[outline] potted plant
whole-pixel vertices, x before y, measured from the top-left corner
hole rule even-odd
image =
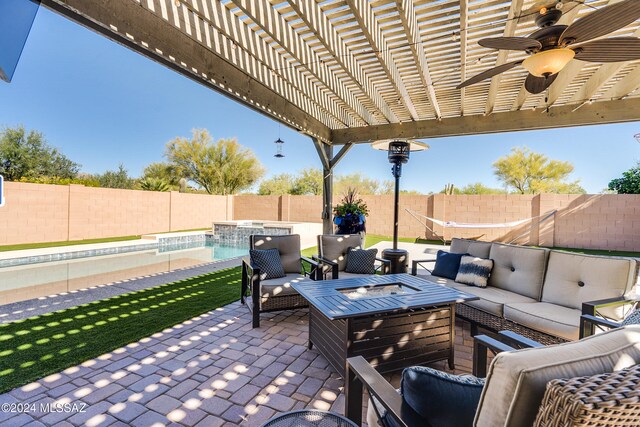
[[[366,231],[365,224],[368,213],[368,208],[366,204],[362,199],[358,197],[357,191],[353,188],[349,188],[340,203],[334,207],[334,217],[333,221],[336,226],[336,234],[351,234],[364,233]]]

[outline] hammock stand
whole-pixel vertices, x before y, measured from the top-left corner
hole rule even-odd
[[[512,228],[530,221],[531,223],[526,231],[520,234],[506,243],[512,243],[520,238],[530,232],[536,222],[534,220],[541,218],[536,224],[540,224],[547,220],[556,214],[558,210],[554,210],[547,214],[521,220],[514,221],[506,223],[460,223],[447,221],[443,221],[431,218],[413,211],[407,208],[404,209],[434,235],[437,236],[446,246],[446,242],[443,232],[443,236],[438,236],[436,232],[418,217],[422,217],[444,228]],[[484,234],[474,237],[470,237],[469,240],[477,240],[486,235]]]

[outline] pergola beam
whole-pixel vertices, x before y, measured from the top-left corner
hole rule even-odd
[[[640,121],[640,98],[629,98],[624,100],[597,102],[583,106],[576,110],[576,105],[567,105],[553,108],[543,116],[539,111],[526,110],[497,113],[490,116],[482,116],[478,115],[452,118],[445,118],[438,122],[431,120],[425,120],[407,123],[371,126],[362,128],[339,129],[332,132],[332,144],[365,143],[377,140],[396,138],[411,138],[415,139],[511,132],[579,126]]]
[[[465,82],[466,78],[467,47],[468,29],[468,0],[460,0],[460,66],[461,82]],[[460,115],[465,116],[465,102],[466,88],[462,88],[460,91]]]
[[[419,116],[412,101],[395,63],[382,32],[374,15],[371,4],[368,0],[345,0],[356,20],[363,34],[374,51],[389,81],[399,96],[399,100],[409,112],[413,120],[418,120]]]
[[[431,103],[435,112],[436,119],[442,118],[442,114],[437,99],[430,72],[426,54],[419,32],[418,24],[412,0],[396,0],[396,4],[405,34],[410,44],[410,48],[420,76],[422,83],[428,94]]]
[[[42,0],[43,5],[68,18],[201,84],[239,102],[252,109],[275,119],[287,126],[325,141],[330,141],[330,128],[297,106],[284,96],[277,93],[272,89],[234,65],[217,52],[191,37],[142,5],[129,0],[90,1],[84,0]]]

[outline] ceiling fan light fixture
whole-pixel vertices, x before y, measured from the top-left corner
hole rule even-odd
[[[559,48],[539,52],[525,59],[522,65],[526,69],[533,75],[537,77],[544,77],[558,73],[574,58],[575,53],[572,49],[566,48]]]

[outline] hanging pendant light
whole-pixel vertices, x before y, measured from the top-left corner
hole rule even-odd
[[[273,142],[276,144],[276,153],[273,157],[279,158],[283,158],[285,157],[283,153],[282,152],[284,142],[280,137],[280,132],[281,126],[279,123],[279,127],[278,131],[279,135],[277,140]]]

